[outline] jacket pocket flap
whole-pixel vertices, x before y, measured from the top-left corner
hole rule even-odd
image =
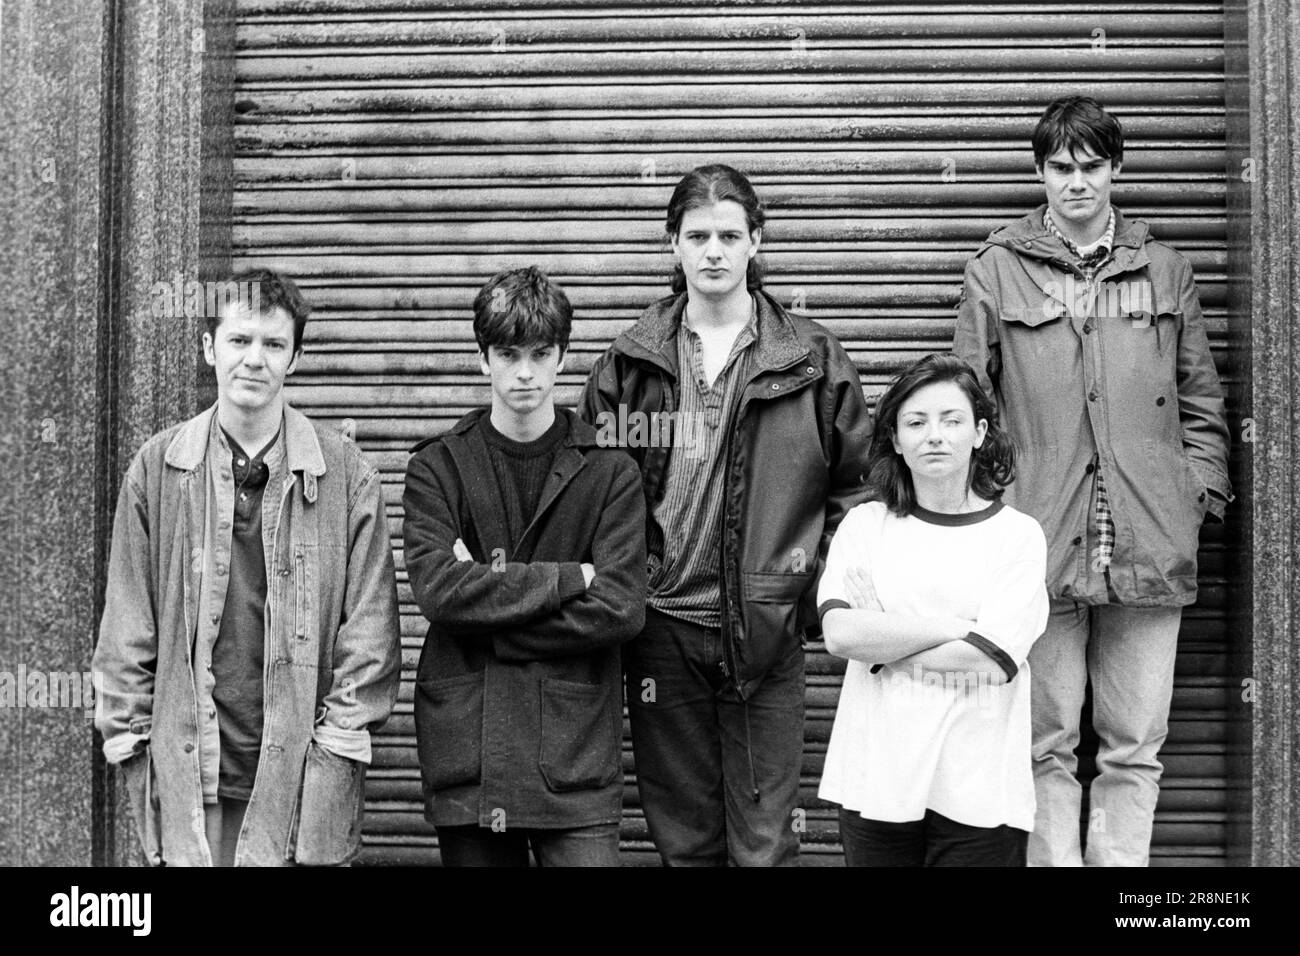
[[[1029,308],[1011,308],[1003,309],[1000,313],[1001,321],[1017,323],[1029,327],[1035,327],[1059,318],[1066,313],[1065,304],[1044,295],[1044,303],[1040,306]]]
[[[789,604],[799,601],[812,579],[808,573],[748,572],[743,575],[745,599],[757,603],[782,603]]]

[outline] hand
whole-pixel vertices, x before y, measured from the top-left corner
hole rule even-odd
[[[474,560],[461,538],[457,538],[453,545],[453,554],[458,562],[469,562]]]
[[[845,577],[845,585],[851,606],[855,609],[866,609],[878,611],[884,611],[875,590],[872,580],[865,568],[854,566],[847,571]]]
[[[595,570],[593,565],[589,563],[582,563],[581,566],[584,578],[585,586],[589,588],[595,576]]]

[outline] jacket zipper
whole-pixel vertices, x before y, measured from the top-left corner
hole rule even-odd
[[[761,371],[749,380],[742,389],[735,420],[728,431],[724,451],[725,466],[724,475],[724,504],[722,518],[723,528],[720,536],[721,622],[724,656],[722,667],[723,677],[730,677],[739,694],[743,697],[743,684],[738,663],[736,646],[743,638],[733,639],[728,610],[728,588],[729,552],[727,540],[728,516],[732,500],[731,492],[733,472],[733,437],[738,434],[750,403],[744,399],[744,391],[765,373]],[[806,379],[785,391],[781,398],[786,398],[811,385],[811,381]],[[800,357],[799,363],[807,360],[807,355]]]

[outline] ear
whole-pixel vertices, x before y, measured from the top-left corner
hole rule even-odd
[[[680,231],[670,237],[670,244],[674,255],[678,262],[680,263],[682,256],[680,251],[679,240]]]
[[[1112,179],[1118,177],[1121,171],[1122,164],[1122,160],[1112,161]]]
[[[1044,168],[1042,164],[1035,163],[1035,169],[1037,177],[1041,182],[1044,178]]]
[[[214,342],[212,333],[204,331],[202,338],[205,362],[210,366],[215,367],[215,359]]]
[[[558,374],[562,372],[568,355],[568,349],[560,350],[557,364],[556,373]]]
[[[296,370],[297,365],[303,353],[303,350],[300,346],[295,352],[286,370],[286,376],[293,374]]]
[[[762,227],[751,231],[751,248],[749,252],[749,258],[753,258],[758,253],[762,240]]]
[[[977,422],[976,429],[976,438],[974,442],[974,448],[978,449],[982,447],[984,441],[987,435],[988,427],[988,421],[982,418]]]
[[[491,371],[486,352],[482,350],[479,350],[480,367],[482,374],[489,376],[491,375]]]
[[[894,451],[897,454],[901,457],[903,453],[901,446],[897,438],[897,434],[896,430],[890,430],[889,434],[891,443]]]

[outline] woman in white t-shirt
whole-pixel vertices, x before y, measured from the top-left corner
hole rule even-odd
[[[849,511],[834,535],[817,595],[827,652],[849,660],[829,745],[819,796],[841,805],[840,828],[848,866],[1023,866],[1035,809],[1032,775],[1028,651],[1048,621],[1044,536],[1036,520],[1001,503],[1002,490],[1014,477],[1013,448],[968,364],[951,355],[931,355],[905,371],[879,400],[867,471],[874,499]]]

